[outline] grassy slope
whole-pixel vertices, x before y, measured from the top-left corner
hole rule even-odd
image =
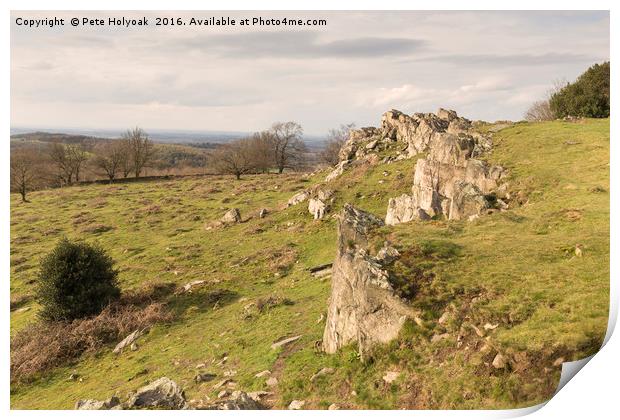
[[[316,322],[327,306],[329,282],[312,278],[305,269],[332,260],[335,250],[335,220],[312,221],[304,205],[275,212],[296,190],[319,183],[324,173],[306,179],[299,175],[249,177],[237,182],[225,176],[126,185],[78,187],[33,193],[29,204],[20,204],[16,195],[11,197],[11,297],[30,294],[38,260],[62,235],[98,241],[117,259],[123,288],[132,288],[151,280],[185,283],[197,279],[219,281],[175,301],[173,309],[181,316],[175,324],[156,327],[139,342],[140,350],[114,357],[109,349],[84,357],[74,366],[58,369],[33,384],[11,387],[12,408],[70,408],[78,398],[105,398],[116,392],[120,396],[159,376],[168,375],[184,387],[189,398],[213,397],[212,384],[194,384],[195,365],[206,362],[208,371],[235,370],[240,390],[266,389],[263,380],[254,378],[254,373],[270,368],[280,380],[276,396],[280,408],[293,399],[307,399],[307,407],[323,408],[335,401],[352,407],[388,408],[402,406],[437,408],[512,407],[544,401],[557,378],[557,370],[542,371],[556,355],[577,358],[594,351],[603,336],[607,320],[609,268],[609,120],[578,123],[519,124],[497,133],[491,159],[511,169],[512,189],[527,192],[529,203],[517,209],[484,217],[472,223],[439,221],[401,225],[383,232],[402,248],[424,244],[458,250],[454,259],[432,263],[437,278],[414,304],[423,309],[423,327],[407,325],[401,338],[377,353],[374,363],[360,364],[352,347],[332,356],[315,353],[313,344],[322,337],[323,323]],[[490,371],[477,351],[455,350],[453,340],[430,344],[427,337],[444,330],[435,321],[448,306],[468,306],[468,322],[481,326],[485,321],[501,325],[487,336],[493,347],[507,352],[524,350],[538,358],[535,366],[524,373]],[[413,160],[365,168],[354,168],[331,186],[338,190],[336,205],[348,202],[384,216],[388,198],[407,191],[412,181]],[[265,219],[254,219],[226,229],[204,230],[204,225],[219,218],[230,207],[239,207],[244,218],[264,207],[275,210]],[[272,295],[292,299],[293,305],[276,307],[247,321],[242,318],[243,307],[255,299]],[[291,334],[304,334],[300,342],[284,354],[270,349],[272,341]],[[31,311],[11,314],[12,334],[36,318],[36,304]],[[207,294],[214,289],[230,289],[232,297],[214,307]],[[336,367],[335,375],[311,383],[308,376],[324,366]],[[386,386],[381,379],[387,369],[405,372],[394,385]],[[100,224],[113,228],[103,233],[84,233],[84,227]],[[584,256],[576,259],[572,253],[576,243],[583,244]],[[85,379],[81,383],[66,379],[74,369]],[[222,367],[213,364],[227,352],[229,361]],[[591,192],[596,186],[604,192]]]

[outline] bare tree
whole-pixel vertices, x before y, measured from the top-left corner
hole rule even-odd
[[[349,124],[341,124],[339,128],[329,130],[327,138],[324,144],[324,149],[320,152],[319,157],[323,163],[325,163],[331,166],[336,165],[339,161],[339,151],[349,138],[350,133],[355,127],[354,122]]]
[[[250,151],[250,155],[252,162],[253,169],[258,172],[267,173],[274,165],[274,163],[272,147],[274,143],[272,133],[269,131],[264,131],[254,134],[247,140]]]
[[[524,119],[528,121],[534,122],[549,121],[555,119],[556,117],[550,106],[550,100],[552,96],[566,86],[568,82],[562,78],[558,80],[554,81],[553,87],[547,91],[544,99],[534,102],[524,114]]]
[[[65,146],[65,151],[68,158],[69,165],[72,167],[72,172],[75,178],[76,183],[80,181],[80,175],[82,168],[84,164],[88,159],[88,153],[86,152],[81,144],[71,144]]]
[[[96,145],[95,150],[96,156],[94,160],[95,165],[109,178],[110,182],[114,180],[118,172],[122,170],[124,166],[129,167],[125,164],[129,161],[126,151],[126,145],[120,140],[115,140],[101,143]],[[126,171],[125,176],[126,178],[130,171]]]
[[[28,202],[27,197],[27,193],[35,188],[38,170],[38,158],[37,153],[33,150],[25,149],[11,152],[10,161],[10,183],[12,191],[17,192],[21,195],[22,202]]]
[[[145,131],[137,127],[124,133],[123,138],[127,143],[130,158],[132,162],[132,169],[136,177],[140,177],[143,170],[148,164],[152,158],[153,154],[153,144]]]
[[[210,158],[212,165],[219,173],[236,175],[236,179],[240,179],[241,175],[251,172],[254,168],[254,163],[252,157],[251,141],[248,139],[242,139],[221,145],[211,153]]]
[[[306,148],[301,138],[303,131],[301,125],[292,121],[287,122],[277,122],[272,125],[271,130],[272,138],[271,140],[275,166],[280,174],[286,169],[291,169],[296,167],[302,163]]]
[[[61,143],[53,143],[49,150],[49,156],[55,167],[59,181],[61,186],[71,184],[73,180],[73,166],[70,161],[65,145]]]

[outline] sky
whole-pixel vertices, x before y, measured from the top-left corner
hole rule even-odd
[[[530,103],[543,97],[558,79],[572,81],[593,63],[609,60],[609,12],[508,12],[428,12],[412,11],[378,12],[208,12],[13,12],[11,29],[11,127],[118,129],[139,126],[147,130],[196,130],[250,132],[266,129],[275,121],[298,121],[307,134],[320,135],[341,124],[353,122],[360,126],[378,126],[383,112],[394,108],[406,113],[433,112],[440,107],[454,109],[466,118],[493,121],[501,119],[520,120]],[[277,18],[327,19],[327,26],[155,26],[156,16],[178,17],[189,23],[190,18],[227,17],[238,19],[258,17]],[[39,19],[56,17],[65,19],[65,26],[35,28],[16,25],[16,18]],[[150,26],[125,28],[107,26],[108,17],[147,18]],[[104,18],[106,26],[70,26],[72,17]]]

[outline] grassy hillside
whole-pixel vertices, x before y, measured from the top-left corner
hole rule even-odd
[[[487,159],[509,168],[511,190],[524,204],[508,211],[485,216],[473,222],[449,221],[414,222],[380,230],[380,241],[387,237],[407,255],[404,261],[432,272],[434,277],[412,302],[423,314],[419,322],[406,325],[399,339],[377,351],[372,362],[360,363],[353,347],[329,356],[316,351],[316,341],[322,338],[330,281],[313,277],[307,268],[332,261],[335,252],[336,226],[332,218],[314,222],[305,204],[284,209],[288,197],[323,180],[325,173],[308,176],[298,174],[248,176],[238,182],[229,177],[199,177],[175,181],[77,187],[31,193],[31,203],[21,204],[17,196],[11,196],[11,300],[19,303],[11,314],[11,336],[36,319],[37,306],[30,298],[39,260],[62,236],[99,242],[117,260],[123,290],[136,289],[149,282],[171,282],[181,286],[197,279],[208,282],[190,293],[169,296],[169,304],[177,319],[171,323],[159,325],[138,341],[139,350],[114,356],[110,347],[83,356],[76,364],[55,369],[30,383],[11,384],[11,408],[72,408],[76,400],[125,394],[156,378],[167,375],[183,387],[189,400],[217,396],[212,382],[197,384],[192,380],[199,370],[221,374],[231,370],[238,389],[272,391],[271,405],[284,409],[292,399],[306,400],[306,408],[324,408],[335,402],[349,408],[508,408],[535,404],[549,398],[559,379],[558,357],[569,361],[597,350],[606,330],[609,295],[609,120],[588,120],[577,123],[559,122],[514,125],[494,134],[494,150]],[[329,185],[337,191],[335,212],[345,201],[384,217],[388,199],[408,191],[411,185],[415,160],[354,168]],[[230,207],[239,207],[245,222],[230,227],[206,229]],[[522,362],[497,370],[489,362],[498,351]],[[291,335],[303,335],[298,342],[284,349],[271,350],[272,342]],[[272,390],[254,374],[269,369],[280,382]],[[247,305],[271,297],[277,303],[258,312]],[[334,374],[310,382],[310,376],[323,367],[335,367]],[[396,381],[389,385],[381,379],[388,370],[402,372]],[[261,207],[271,210],[265,219],[256,217]],[[68,380],[70,373],[77,372],[83,381]],[[437,322],[445,311],[451,315],[446,323]],[[582,249],[582,257],[575,256],[576,244]],[[446,339],[429,341],[442,333]]]

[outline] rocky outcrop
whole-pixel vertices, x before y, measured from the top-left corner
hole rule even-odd
[[[493,206],[493,194],[500,186],[504,173],[500,166],[491,166],[476,157],[490,148],[490,139],[471,131],[471,122],[457,116],[456,112],[440,109],[437,114],[416,114],[412,118],[396,111],[391,111],[385,114],[383,124],[387,127],[393,127],[394,136],[407,142],[409,155],[414,155],[421,152],[427,152],[427,156],[416,163],[413,184],[411,193],[390,199],[385,220],[389,225],[416,220],[425,220],[433,217],[440,216],[455,220],[475,217]]]
[[[290,207],[298,204],[305,201],[309,198],[310,194],[306,191],[302,191],[298,193],[297,193],[290,198],[287,203],[287,207]]]
[[[90,399],[84,400],[79,400],[75,405],[75,410],[107,410],[115,408],[120,408],[120,400],[115,396],[103,401]]]
[[[178,409],[182,409],[186,408],[186,403],[183,391],[175,382],[166,377],[162,377],[151,383],[137,390],[135,394],[131,397],[127,403],[128,408],[155,408]]]
[[[258,402],[258,393],[254,399],[253,397],[246,392],[237,390],[238,391],[233,391],[229,398],[219,401],[204,408],[204,409],[219,410],[257,410],[265,408]]]
[[[333,267],[331,294],[322,345],[326,353],[334,353],[340,348],[352,342],[357,342],[360,354],[363,358],[374,343],[384,343],[396,338],[401,327],[407,318],[412,315],[412,310],[394,291],[389,281],[389,273],[381,266],[386,258],[394,258],[394,250],[385,250],[375,257],[368,254],[368,234],[372,229],[383,225],[383,221],[372,215],[346,204],[338,217],[338,241],[337,252]]]

